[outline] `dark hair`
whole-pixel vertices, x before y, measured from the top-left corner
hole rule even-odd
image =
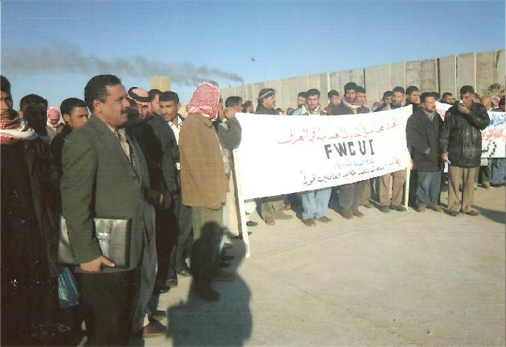
[[[422,103],[426,101],[424,100],[429,97],[433,97],[433,98],[437,99],[434,94],[434,92],[425,92],[421,94],[420,99]]]
[[[46,124],[47,120],[47,114],[46,107],[43,105],[38,103],[36,104],[32,104],[27,106],[23,113],[23,117],[26,121],[30,127],[34,129],[36,133],[42,136],[47,136]]]
[[[312,88],[314,89],[310,89],[304,94],[306,94],[306,98],[310,97],[311,96],[315,96],[315,95],[319,97],[320,97],[320,91],[317,89],[316,89]]]
[[[461,88],[460,89],[460,95],[463,95],[469,93],[473,93],[474,95],[474,89],[473,87],[469,85],[466,85]]]
[[[505,104],[505,97],[504,95],[500,98],[498,106],[504,106]]]
[[[242,98],[238,96],[231,96],[226,99],[225,104],[226,107],[234,107],[242,103]]]
[[[253,102],[251,100],[247,100],[247,101],[243,103],[243,112],[247,112],[247,110],[248,108],[253,106]]]
[[[348,90],[352,90],[357,91],[358,86],[354,82],[350,82],[346,84],[345,84],[344,88],[345,94]]]
[[[356,92],[360,93],[364,93],[365,95],[366,91],[365,88],[361,87],[362,86],[357,86]]]
[[[405,91],[403,87],[399,86],[396,86],[392,91],[392,93],[399,92],[397,93],[402,93],[404,96]]]
[[[383,98],[384,99],[388,97],[393,97],[393,92],[391,91],[386,91],[385,93],[384,91]]]
[[[406,95],[409,95],[416,91],[419,92],[419,89],[415,86],[409,86],[406,90]]]
[[[330,99],[334,96],[340,97],[339,96],[339,92],[335,90],[332,90],[328,92],[328,98]]]
[[[11,93],[11,85],[9,81],[5,76],[1,75],[0,74],[0,78],[1,82],[0,81],[1,90],[2,92]]]
[[[441,98],[442,99],[444,99],[449,96],[453,96],[452,93],[448,92],[444,92]]]
[[[436,100],[439,100],[440,96],[441,95],[437,92],[432,92],[432,93]]]
[[[299,92],[298,94],[298,98],[299,97],[307,98],[306,92]]]
[[[60,111],[62,115],[66,114],[70,116],[75,108],[78,107],[87,107],[87,105],[83,100],[76,98],[67,98],[61,103],[60,107]]]
[[[158,94],[159,97],[162,93],[161,90],[157,89],[152,89],[148,92],[151,102]]]
[[[27,106],[34,104],[40,104],[45,105],[46,109],[48,106],[48,101],[44,98],[36,94],[29,94],[20,99],[20,111],[24,111]]]
[[[162,92],[160,95],[160,101],[173,101],[176,103],[174,104],[179,104],[179,98],[178,94],[172,91],[165,91],[167,92]]]
[[[107,95],[107,87],[112,86],[121,85],[121,80],[117,77],[113,75],[97,75],[88,81],[88,82],[84,89],[84,98],[86,103],[91,112],[93,109],[93,101],[98,100],[104,102]]]

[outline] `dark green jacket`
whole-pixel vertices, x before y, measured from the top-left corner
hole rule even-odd
[[[138,267],[141,260],[144,243],[154,235],[155,212],[153,207],[147,203],[145,197],[150,185],[147,167],[144,157],[137,143],[128,136],[132,161],[131,165],[117,138],[104,122],[92,115],[89,122],[71,134],[65,144],[62,157],[63,175],[61,183],[62,213],[66,219],[69,232],[69,239],[76,263],[86,263],[98,258],[101,254],[95,235],[93,218],[98,217],[131,219],[130,262],[130,270]],[[104,268],[104,272],[124,271],[126,269]]]

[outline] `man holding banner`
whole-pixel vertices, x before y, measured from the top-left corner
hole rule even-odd
[[[316,226],[315,219],[323,223],[327,223],[331,222],[331,219],[324,215],[329,203],[332,191],[332,188],[325,188],[323,189],[308,191],[299,193],[303,208],[302,217],[304,225],[309,227]],[[296,110],[293,114],[295,116],[318,116],[325,115],[325,112],[320,104],[320,92],[316,89],[311,89],[306,92],[306,103]]]
[[[267,225],[275,225],[275,219],[281,219],[285,220],[293,217],[283,212],[284,203],[284,199],[281,195],[272,197],[262,198],[261,203],[261,211],[262,217]],[[275,90],[271,88],[264,88],[259,92],[257,108],[255,112],[256,114],[273,115],[278,115],[278,113],[274,107],[275,103]]]
[[[339,187],[339,205],[342,210],[343,218],[350,219],[354,216],[359,217],[364,215],[358,210],[365,186],[366,181],[360,181],[354,183],[346,184]],[[353,81],[344,85],[345,94],[341,103],[330,110],[329,115],[344,115],[369,113],[369,109],[362,105],[356,104],[356,99],[358,86]]]
[[[446,113],[442,133],[440,139],[440,147],[443,160],[448,161],[449,165],[449,180],[448,207],[451,216],[458,217],[461,206],[459,196],[459,188],[462,183],[462,211],[467,214],[475,217],[479,213],[471,209],[474,199],[474,182],[476,169],[480,164],[482,149],[482,135],[480,130],[484,130],[488,126],[490,119],[486,109],[483,105],[473,101],[475,94],[472,86],[466,85],[460,89],[461,102],[457,105],[452,106]]]

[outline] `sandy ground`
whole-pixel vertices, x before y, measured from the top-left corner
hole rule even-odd
[[[132,345],[161,346],[444,346],[505,346],[505,192],[504,187],[476,190],[475,207],[482,214],[477,217],[462,215],[455,217],[431,211],[419,213],[410,208],[407,212],[382,213],[377,209],[361,208],[366,217],[345,220],[331,208],[327,214],[334,221],[308,228],[298,219],[279,221],[275,227],[266,226],[257,215],[252,218],[260,223],[250,236],[252,258],[243,259],[244,247],[240,240],[232,240],[233,248],[227,252],[236,257],[230,270],[238,275],[233,282],[214,284],[223,299],[216,303],[207,303],[189,294],[191,278],[180,278],[178,287],[161,296],[159,309],[167,311],[168,317],[162,322],[170,327],[168,336],[132,341]],[[331,207],[336,205],[333,197]]]

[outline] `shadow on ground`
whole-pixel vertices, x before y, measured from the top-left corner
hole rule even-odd
[[[504,224],[505,224],[505,213],[504,211],[500,211],[488,209],[477,206],[476,205],[475,209],[480,212],[483,216],[497,223]]]
[[[238,268],[245,255],[244,243],[240,240],[233,242],[233,249],[228,251],[226,255],[234,255],[236,259],[232,260],[232,266],[226,270],[235,274],[236,278],[230,282],[214,282],[213,286],[220,293],[221,299],[217,302],[207,302],[189,292],[187,302],[169,308],[167,312],[168,320],[168,337],[172,339],[174,346],[243,346],[245,341],[251,336],[253,324],[250,308],[251,293],[245,282],[238,274]]]

